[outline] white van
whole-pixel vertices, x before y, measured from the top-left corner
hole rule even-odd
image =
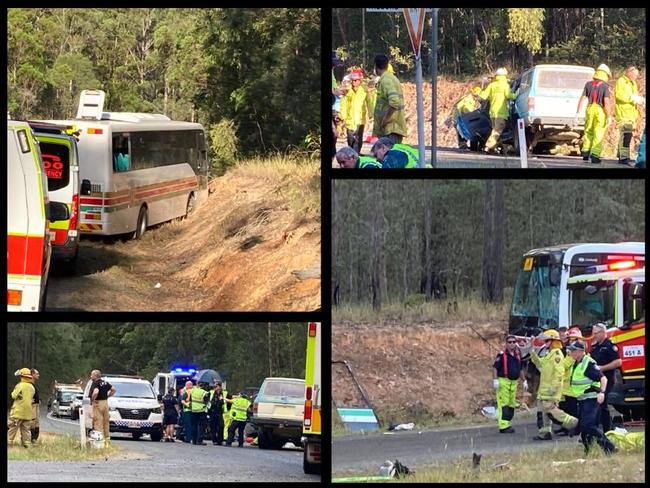
[[[49,202],[47,180],[42,161],[39,146],[29,125],[25,122],[7,120],[7,253],[8,311],[39,311],[45,308],[47,283],[51,254],[49,223],[70,218],[68,207],[60,202]]]
[[[48,191],[51,199],[66,204],[70,212],[70,220],[53,223],[50,227],[50,235],[52,246],[52,260],[58,264],[60,269],[68,274],[74,274],[79,248],[79,212],[80,200],[79,159],[76,139],[74,135],[75,127],[41,122],[28,121],[39,143],[43,163],[48,182]],[[86,187],[90,189],[90,181],[85,181]]]
[[[152,441],[157,442],[161,440],[163,431],[162,422],[162,408],[155,395],[151,383],[137,376],[114,375],[105,375],[101,378],[111,384],[116,390],[115,394],[108,399],[109,411],[109,428],[111,432],[131,433],[134,439],[140,439],[143,434],[149,434]],[[83,407],[85,414],[85,424],[87,432],[92,430],[92,404],[90,398],[90,388],[93,380],[89,380],[84,389],[83,402]]]

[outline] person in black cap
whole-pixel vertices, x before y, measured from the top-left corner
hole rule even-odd
[[[514,415],[514,409],[518,406],[516,400],[517,382],[520,377],[523,381],[524,391],[528,388],[527,382],[524,378],[520,352],[517,343],[516,337],[511,334],[506,337],[506,348],[498,353],[493,366],[493,386],[496,391],[497,408],[496,413],[500,433],[513,433],[516,431],[511,427],[511,422]]]
[[[607,378],[603,375],[595,361],[589,355],[585,354],[585,343],[578,340],[566,346],[575,362],[571,376],[571,388],[578,400],[579,429],[586,455],[589,451],[594,438],[607,455],[616,452],[616,448],[598,427],[600,419],[600,410],[605,400],[605,393],[607,386]]]
[[[607,388],[605,394],[605,399],[601,407],[601,411],[600,420],[604,434],[612,429],[612,424],[608,402],[611,392],[615,384],[615,371],[622,366],[622,361],[619,356],[618,347],[610,341],[607,335],[607,326],[603,323],[596,323],[592,328],[593,338],[591,344],[591,356],[607,379]]]

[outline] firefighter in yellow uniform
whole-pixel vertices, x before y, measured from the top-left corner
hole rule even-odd
[[[549,350],[542,358],[534,348],[531,352],[531,359],[540,372],[540,382],[537,395],[538,411],[542,412],[541,420],[538,415],[538,435],[532,439],[536,440],[552,440],[551,431],[551,416],[565,428],[569,430],[575,429],[578,423],[578,419],[561,410],[558,406],[562,391],[565,371],[564,356],[562,352],[562,345],[558,331],[553,329],[548,329],[539,338],[545,341],[543,348]]]
[[[230,426],[232,418],[230,414],[230,410],[233,402],[232,397],[228,398],[228,394],[227,390],[223,390],[223,395],[224,400],[223,407],[223,421],[224,427],[223,434],[223,438],[227,440],[229,426]]]
[[[388,69],[389,65],[388,58],[384,55],[377,55],[374,60],[376,73],[380,78],[377,84],[374,114],[373,135],[379,137],[389,137],[395,143],[401,143],[403,139],[407,134],[404,99],[401,84],[395,75],[390,73]]]
[[[13,444],[17,433],[20,432],[22,447],[29,448],[31,439],[30,429],[32,417],[32,403],[35,392],[31,372],[29,368],[22,368],[14,374],[20,377],[20,382],[16,385],[11,394],[13,402],[9,415],[8,429],[8,439],[9,445]]]
[[[463,96],[454,106],[450,122],[457,131],[458,139],[458,147],[461,149],[469,149],[468,142],[462,135],[458,127],[458,121],[461,115],[467,113],[472,112],[478,108],[477,100],[478,102],[480,100],[479,95],[481,91],[480,87],[477,86],[472,88],[471,92]]]
[[[578,126],[578,118],[586,99],[588,102],[586,112],[583,139],[583,144],[581,150],[581,154],[584,161],[591,160],[591,163],[598,164],[601,162],[600,156],[602,151],[607,125],[611,120],[611,116],[609,106],[610,94],[609,87],[607,83],[611,76],[611,72],[607,65],[601,64],[596,70],[591,81],[586,83],[579,101],[574,122],[574,126]]]
[[[366,123],[368,116],[372,117],[373,105],[374,96],[369,95],[366,88],[362,83],[363,79],[363,72],[359,68],[350,72],[351,88],[343,98],[341,104],[341,117],[345,123],[347,134],[347,145],[360,154],[363,141],[363,136]]]
[[[629,66],[624,75],[617,80],[615,87],[615,118],[619,128],[618,163],[627,165],[631,163],[630,154],[630,149],[633,133],[638,116],[637,106],[644,104],[644,98],[639,95],[638,87],[636,81],[639,76],[639,72],[637,68],[633,66]]]
[[[573,367],[575,362],[569,353],[565,353],[564,361],[563,359],[565,369],[564,374],[561,400],[559,404],[559,408],[571,416],[578,417],[578,412],[577,399],[571,387],[571,382],[570,380]],[[579,327],[575,326],[569,329],[567,333],[567,345],[579,340],[583,340]],[[561,429],[553,433],[557,435],[567,435],[571,432],[567,429],[563,427]]]
[[[489,101],[489,114],[492,128],[491,133],[485,145],[485,151],[489,153],[494,151],[509,118],[509,113],[508,100],[515,100],[516,94],[511,92],[510,86],[507,79],[507,70],[502,67],[497,70],[495,74],[495,78],[484,90],[480,92],[480,98]]]
[[[235,430],[238,430],[238,443],[239,447],[243,447],[244,439],[244,432],[249,409],[251,404],[246,395],[242,393],[239,397],[233,399],[231,411],[232,421],[228,431],[228,437],[226,443],[227,446],[231,446],[234,439]]]

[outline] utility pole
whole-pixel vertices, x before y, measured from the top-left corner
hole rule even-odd
[[[436,101],[437,89],[437,41],[438,19],[438,8],[433,8],[432,17],[432,42],[431,46],[432,52],[432,118],[431,153],[431,164],[433,168],[436,168],[437,163],[436,142],[436,125],[437,105]]]

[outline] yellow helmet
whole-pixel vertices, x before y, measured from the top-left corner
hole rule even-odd
[[[17,376],[32,378],[31,371],[29,368],[22,368],[17,372],[19,373]]]
[[[481,92],[481,88],[479,86],[475,86],[471,91],[472,93],[477,95]]]
[[[560,340],[560,337],[558,331],[554,329],[549,329],[545,331],[539,336],[539,338],[545,340]]]
[[[601,64],[595,69],[597,70],[605,72],[610,78],[612,75],[610,69],[605,63]]]

